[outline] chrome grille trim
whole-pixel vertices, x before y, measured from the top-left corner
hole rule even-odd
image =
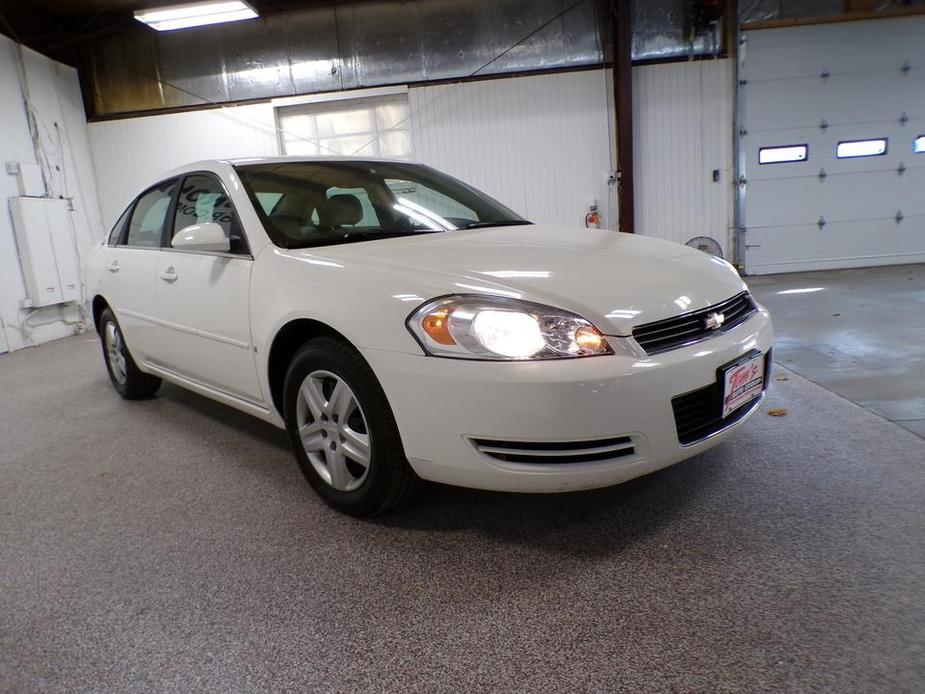
[[[611,460],[634,455],[636,451],[631,438],[626,435],[614,438],[566,442],[510,441],[473,438],[469,440],[480,453],[496,460],[510,463],[533,464],[570,464]]]
[[[745,291],[727,300],[705,308],[635,327],[632,332],[633,337],[642,349],[649,355],[656,354],[690,345],[726,332],[741,324],[757,311],[757,307],[749,292]],[[714,313],[722,313],[726,319],[720,328],[712,329],[706,327],[707,316]]]

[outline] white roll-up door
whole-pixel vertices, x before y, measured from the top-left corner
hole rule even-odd
[[[743,175],[740,225],[746,271],[751,274],[925,262],[925,16],[747,31],[740,51],[739,134],[740,169]]]

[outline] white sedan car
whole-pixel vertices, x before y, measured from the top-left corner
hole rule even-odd
[[[423,165],[383,160],[271,158],[200,162],[179,169],[136,196],[87,265],[94,317],[112,384],[126,399],[152,396],[164,379],[287,429],[300,468],[316,492],[333,507],[357,515],[377,514],[405,498],[422,479],[476,488],[525,492],[561,492],[616,484],[686,459],[721,441],[759,405],[769,378],[772,321],[729,263],[678,244],[622,233],[536,226],[472,187]]]

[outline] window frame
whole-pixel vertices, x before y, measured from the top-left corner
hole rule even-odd
[[[845,140],[841,140],[836,143],[835,150],[835,159],[840,160],[863,159],[882,156],[886,156],[889,151],[889,137],[883,136]],[[873,142],[877,142],[881,140],[884,144],[883,151],[873,154],[865,154],[849,156],[841,156],[837,153],[842,144],[847,144]]]
[[[129,213],[120,233],[118,241],[113,247],[141,250],[150,250],[154,251],[161,250],[162,245],[154,246],[142,246],[130,245],[126,243],[129,229],[131,225],[131,221],[137,207],[139,200],[156,189],[172,184],[178,183],[181,177],[179,176],[173,176],[159,181],[145,189],[135,197],[126,211]],[[172,212],[175,206],[177,194],[179,190],[178,184],[172,193],[171,198],[161,231],[161,245],[163,242],[163,238],[167,224],[167,220],[172,218]]]
[[[762,166],[782,164],[798,164],[807,163],[810,158],[810,148],[808,143],[796,143],[784,145],[775,145],[759,146],[758,151],[758,165]],[[767,150],[776,150],[794,148],[800,148],[801,146],[805,151],[805,156],[801,159],[786,160],[763,162],[761,160],[761,152]]]
[[[135,199],[121,212],[106,238],[106,245],[110,247],[116,247],[122,238],[129,221],[134,210]]]
[[[177,178],[179,182],[168,212],[169,220],[163,231],[161,243],[161,249],[173,252],[187,253],[249,259],[253,259],[251,247],[235,203],[220,177],[215,172],[203,170],[195,170],[183,173]],[[211,179],[216,183],[227,198],[232,210],[234,217],[231,228],[232,234],[239,237],[243,246],[243,250],[226,252],[216,251],[208,251],[172,248],[171,244],[172,238],[179,231],[175,228],[176,222],[176,212],[180,193],[187,179],[194,176],[200,176]]]

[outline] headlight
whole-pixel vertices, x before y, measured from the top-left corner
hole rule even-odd
[[[524,301],[490,296],[462,295],[433,300],[418,308],[407,320],[408,327],[428,354],[448,357],[499,360],[529,360],[567,358],[612,354],[612,350],[604,337],[590,322],[570,312]]]

